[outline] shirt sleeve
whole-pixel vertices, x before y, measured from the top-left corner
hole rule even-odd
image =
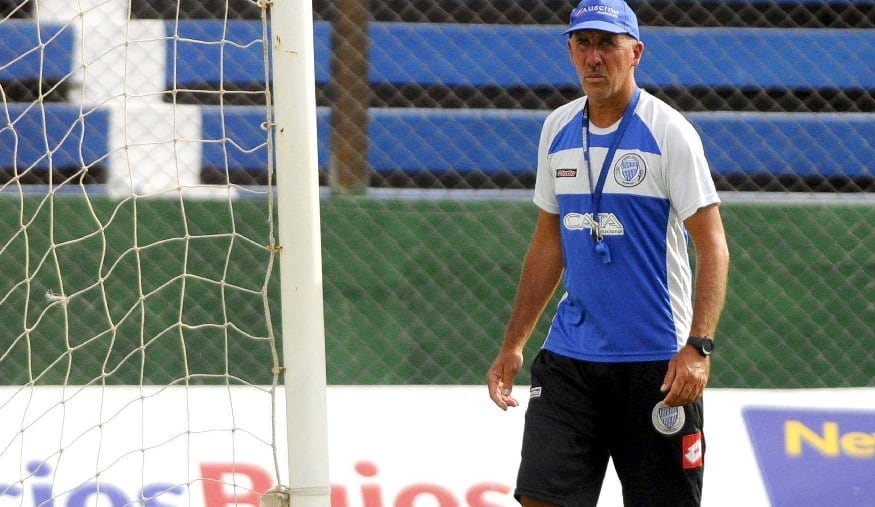
[[[676,132],[669,136],[669,155],[668,162],[669,166],[666,172],[666,179],[671,203],[681,221],[685,220],[694,214],[702,207],[720,202],[711,174],[700,136],[693,126],[686,119],[679,115],[681,121],[677,123]]]
[[[534,204],[548,213],[555,214],[559,214],[559,206],[555,191],[555,178],[553,168],[549,165],[548,151],[551,138],[550,127],[553,123],[552,114],[547,117],[541,130],[537,159],[537,169],[534,196],[533,199]]]

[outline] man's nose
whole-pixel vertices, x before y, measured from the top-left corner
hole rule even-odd
[[[587,64],[591,66],[595,66],[599,65],[602,61],[602,54],[600,50],[596,47],[592,47],[584,50],[584,60]]]

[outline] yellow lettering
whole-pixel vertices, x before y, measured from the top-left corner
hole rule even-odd
[[[868,434],[860,432],[850,432],[841,437],[841,449],[849,456],[857,458],[865,458],[875,456],[875,439],[872,434]]]
[[[805,426],[802,422],[793,420],[787,420],[784,425],[785,433],[785,447],[786,451],[789,456],[801,456],[804,442],[822,454],[829,457],[837,457],[839,454],[839,431],[838,424],[834,422],[827,422],[823,423],[822,432],[822,436]]]

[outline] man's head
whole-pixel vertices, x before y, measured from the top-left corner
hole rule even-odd
[[[640,41],[637,17],[624,0],[582,0],[571,13],[569,27],[564,33],[567,35],[579,30],[598,30],[618,34],[627,34]]]
[[[569,28],[565,33],[569,35],[568,44],[570,59],[576,70],[585,93],[589,98],[592,122],[597,120],[596,107],[622,113],[636,86],[634,71],[642,56],[644,45],[640,40],[636,16],[623,0],[582,0],[572,13]],[[609,114],[607,119],[612,120],[614,116]]]

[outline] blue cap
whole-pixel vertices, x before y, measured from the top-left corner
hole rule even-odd
[[[569,27],[563,34],[569,34],[575,31],[588,29],[620,34],[628,34],[640,41],[637,17],[632,10],[624,0],[582,0],[571,13]]]

